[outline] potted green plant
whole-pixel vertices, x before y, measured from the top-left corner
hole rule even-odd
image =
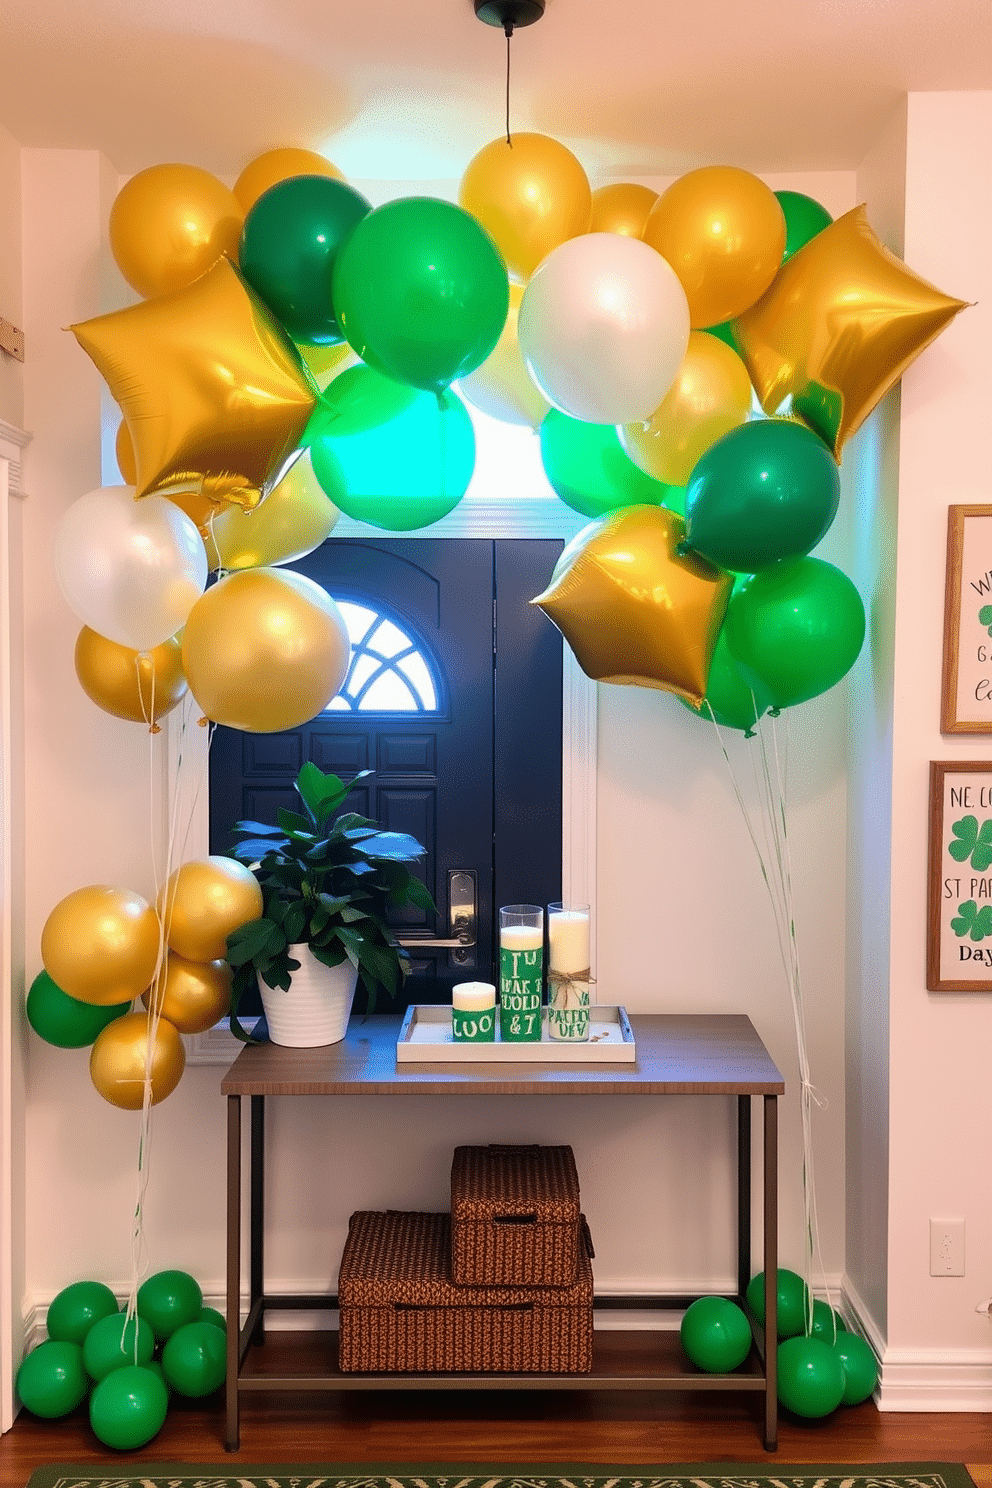
[[[263,893],[263,915],[236,930],[228,939],[228,960],[233,969],[230,1029],[245,1042],[253,1041],[238,1019],[238,1005],[244,993],[257,979],[272,1041],[299,1046],[330,1043],[343,1038],[358,978],[366,990],[370,1011],[380,990],[393,998],[409,972],[409,958],[390,925],[389,913],[412,904],[432,913],[436,910],[430,894],[408,865],[426,854],[424,847],[409,835],[381,830],[373,820],[340,809],[353,785],[372,772],[363,771],[348,783],[308,762],[295,779],[301,811],[278,810],[276,827],[249,820],[237,823],[233,831],[242,839],[229,854],[251,867]],[[338,984],[336,1006],[324,1016],[325,988],[312,986],[314,981]],[[304,1029],[291,1027],[290,992],[303,1006]]]

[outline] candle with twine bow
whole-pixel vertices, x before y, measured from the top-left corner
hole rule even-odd
[[[590,971],[590,910],[588,905],[557,902],[548,905],[548,1026],[551,1039],[559,1041],[588,1041],[590,1032],[590,986],[594,980]]]

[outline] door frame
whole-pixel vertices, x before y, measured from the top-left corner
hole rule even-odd
[[[562,899],[590,904],[592,929],[591,960],[595,966],[596,888],[596,812],[597,684],[585,676],[567,645],[563,647],[562,746]],[[526,497],[499,503],[488,499],[464,500],[449,516],[426,528],[400,533],[387,532],[341,516],[334,529],[334,536],[365,539],[424,538],[556,538],[568,542],[588,523],[556,498]],[[168,803],[172,802],[184,844],[176,862],[209,854],[207,729],[198,727],[198,708],[189,698],[169,716],[162,809],[158,815],[163,844],[167,841]],[[186,1036],[187,1062],[200,1065],[229,1065],[243,1046],[228,1030],[218,1027],[201,1034]]]

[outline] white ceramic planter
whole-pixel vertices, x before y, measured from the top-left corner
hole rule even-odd
[[[357,970],[347,958],[337,967],[328,967],[314,957],[308,945],[298,944],[288,947],[291,958],[300,962],[299,970],[293,973],[289,991],[269,988],[259,978],[259,987],[271,1041],[278,1045],[292,1047],[317,1047],[341,1041],[345,1034],[352,1007],[357,980]]]

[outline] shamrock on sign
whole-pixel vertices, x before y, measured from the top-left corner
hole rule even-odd
[[[978,617],[979,623],[988,628],[988,633],[992,636],[992,605],[985,605],[979,611]]]
[[[972,941],[977,942],[992,934],[992,905],[986,904],[979,910],[975,900],[969,900],[958,905],[958,917],[953,918],[950,923],[953,931],[959,938],[969,934]]]
[[[970,858],[972,868],[979,873],[984,873],[992,864],[992,819],[986,819],[979,830],[977,819],[974,815],[969,815],[952,824],[951,830],[955,840],[948,845],[949,855],[960,863]]]

